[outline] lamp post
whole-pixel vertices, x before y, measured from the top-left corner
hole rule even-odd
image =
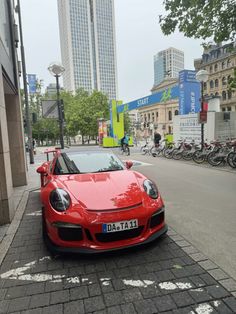
[[[60,137],[60,141],[61,149],[64,149],[63,126],[63,118],[61,105],[60,98],[60,91],[59,82],[59,78],[61,75],[65,70],[65,69],[60,63],[56,62],[55,63],[51,63],[48,68],[49,72],[56,78],[57,99],[58,113],[59,121]]]
[[[201,83],[201,108],[200,115],[204,110],[204,94],[203,96],[204,90],[204,82],[207,82],[209,74],[208,73],[206,70],[201,70],[196,73],[196,80],[200,81]],[[200,120],[201,122],[201,147],[203,150],[204,144],[204,122]]]

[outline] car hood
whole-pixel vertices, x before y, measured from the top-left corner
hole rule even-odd
[[[60,176],[59,179],[66,188],[68,192],[74,196],[78,203],[88,210],[94,210],[96,211],[107,210],[130,207],[140,204],[142,201],[142,193],[137,178],[137,174],[129,170],[122,170],[120,171],[102,173],[80,174],[76,175]]]

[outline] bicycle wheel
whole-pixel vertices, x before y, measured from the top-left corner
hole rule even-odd
[[[171,159],[172,158],[173,150],[172,148],[170,149],[165,150],[164,155],[167,159]]]
[[[199,164],[203,163],[204,162],[206,158],[206,154],[200,149],[198,150],[196,150],[193,155],[193,161]]]
[[[223,159],[217,155],[220,153],[216,152],[212,151],[214,152],[209,153],[207,157],[207,160],[210,165],[215,166],[219,166],[223,161]]]
[[[126,146],[125,151],[125,155],[128,156],[130,155],[130,150],[129,146]]]
[[[182,154],[183,152],[182,151],[178,149],[174,149],[172,155],[173,159],[178,160],[180,160],[182,158]]]
[[[148,148],[147,147],[143,147],[142,151],[141,152],[142,155],[146,155],[148,151]]]
[[[184,160],[191,160],[193,157],[193,152],[186,150],[187,151],[183,151],[182,156]]]
[[[227,157],[227,163],[228,163],[230,167],[235,168],[236,168],[236,153],[234,152],[230,152]]]

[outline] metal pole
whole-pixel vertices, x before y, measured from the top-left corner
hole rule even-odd
[[[64,145],[63,128],[63,120],[61,107],[60,96],[59,80],[59,76],[57,75],[55,75],[56,79],[57,96],[58,116],[59,114],[59,125],[60,137],[60,141],[61,149],[64,149]]]
[[[21,51],[22,65],[23,83],[24,87],[25,103],[25,110],[27,129],[28,136],[29,154],[30,164],[34,164],[34,158],[32,140],[32,130],[30,120],[30,113],[28,96],[27,79],[26,69],[25,58],[24,48],[23,41],[22,22],[21,19],[20,0],[18,0],[18,8],[17,8],[19,20],[20,37],[21,45]]]
[[[204,97],[203,95],[204,83],[205,82],[201,81],[201,112],[203,112],[204,106]],[[201,147],[203,151],[204,145],[204,123],[201,123]]]

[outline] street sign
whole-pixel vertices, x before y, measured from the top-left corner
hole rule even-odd
[[[57,101],[55,100],[42,100],[42,114],[44,118],[50,118],[57,119],[59,118],[58,111]]]
[[[200,124],[207,123],[207,111],[200,111],[199,113],[198,120]]]

